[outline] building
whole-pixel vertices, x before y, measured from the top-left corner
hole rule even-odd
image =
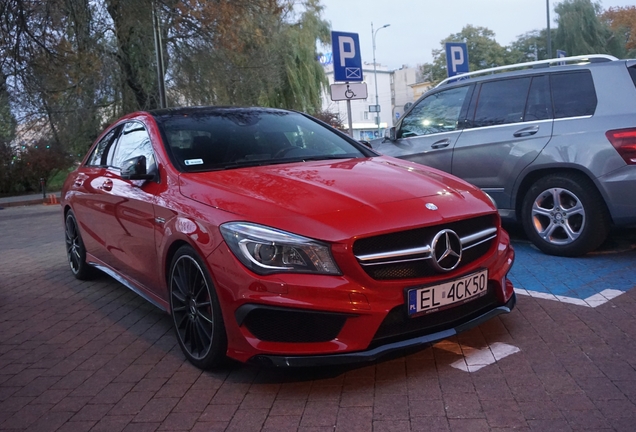
[[[419,98],[419,97],[433,87],[432,82],[428,81],[424,81],[426,82],[416,82],[410,85],[413,91],[413,96],[414,100],[420,99]]]
[[[411,104],[416,100],[412,86],[416,82],[417,74],[417,69],[404,66],[401,69],[393,71],[391,80],[392,106],[393,120],[395,124],[398,121]]]

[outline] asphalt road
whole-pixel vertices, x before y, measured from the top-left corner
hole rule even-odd
[[[518,252],[512,276],[519,293],[517,308],[509,315],[497,317],[476,329],[417,352],[406,353],[375,363],[342,368],[275,370],[233,363],[212,372],[202,372],[186,362],[176,343],[169,318],[106,275],[88,283],[75,280],[68,269],[64,249],[63,224],[59,206],[31,206],[0,209],[0,430],[57,431],[147,431],[162,430],[231,431],[407,431],[602,430],[633,431],[636,423],[636,289],[636,251],[630,245],[632,232],[615,234],[601,252],[579,259],[555,259],[538,253],[517,234],[514,243]]]

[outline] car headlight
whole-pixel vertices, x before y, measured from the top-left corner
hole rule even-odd
[[[220,225],[220,230],[226,242],[235,256],[247,267],[260,275],[285,272],[298,273],[312,273],[338,275],[341,273],[332,256],[328,245],[312,239],[261,225],[243,222],[231,222]]]

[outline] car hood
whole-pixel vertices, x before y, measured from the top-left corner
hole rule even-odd
[[[474,213],[482,214],[496,211],[492,205],[479,190],[465,182],[440,171],[405,161],[388,157],[293,163],[198,173],[181,173],[180,178],[180,190],[183,195],[199,202],[235,214],[235,220],[247,220],[272,226],[304,235],[331,240],[374,232],[391,231],[398,227],[411,227],[448,219],[462,218]]]

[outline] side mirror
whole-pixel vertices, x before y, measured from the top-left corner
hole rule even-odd
[[[370,142],[365,140],[360,140],[359,142],[369,148],[373,148]]]
[[[146,157],[142,155],[127,160],[123,162],[120,168],[121,172],[121,178],[128,180],[152,180],[155,178],[155,174],[148,174],[146,171]]]
[[[386,129],[385,132],[384,140],[394,141],[396,141],[396,128],[394,127],[393,127]]]

